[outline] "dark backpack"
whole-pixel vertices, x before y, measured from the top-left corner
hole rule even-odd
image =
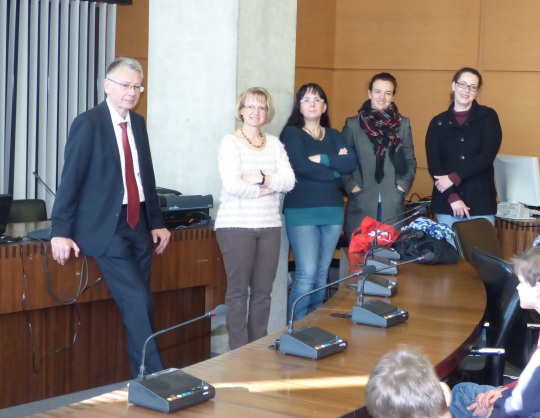
[[[398,239],[392,246],[400,255],[403,260],[412,260],[428,253],[433,253],[435,257],[430,261],[420,261],[420,263],[429,264],[457,264],[459,257],[459,252],[445,239],[437,239],[428,234],[423,231],[413,229],[409,229],[402,232]]]

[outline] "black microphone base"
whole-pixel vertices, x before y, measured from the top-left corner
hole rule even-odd
[[[352,322],[362,324],[386,328],[396,325],[405,321],[408,319],[408,312],[378,299],[373,299],[363,302],[362,306],[357,305],[353,307],[352,314]]]
[[[395,281],[386,278],[378,275],[371,274],[367,276],[364,285],[364,295],[391,297],[396,293],[398,285]],[[357,287],[357,289],[360,289],[362,280],[359,280]]]
[[[375,256],[372,258],[367,258],[367,266],[373,265],[377,269],[377,273],[388,275],[397,275],[397,267],[389,262],[391,261],[381,257]]]
[[[201,403],[214,398],[215,394],[215,388],[209,384],[179,369],[171,368],[146,376],[144,381],[133,380],[128,383],[128,402],[132,404],[162,412],[169,413]]]
[[[343,351],[347,348],[348,344],[346,340],[337,336],[318,327],[311,326],[293,330],[291,334],[285,332],[280,336],[279,351],[285,354],[290,354],[316,360]]]

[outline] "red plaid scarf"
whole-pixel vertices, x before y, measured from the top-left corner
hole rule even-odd
[[[404,156],[402,140],[398,134],[398,130],[401,125],[401,116],[396,105],[393,102],[387,109],[381,110],[371,108],[371,101],[367,100],[359,110],[359,118],[360,126],[373,144],[376,161],[375,179],[379,184],[384,177],[384,162],[387,152],[388,152],[397,174],[402,175],[406,173],[407,169],[406,161]]]

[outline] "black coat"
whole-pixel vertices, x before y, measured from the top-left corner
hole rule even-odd
[[[433,118],[428,129],[426,139],[426,151],[429,173],[433,176],[447,175],[455,172],[461,180],[459,186],[452,186],[442,194],[433,186],[431,210],[436,213],[452,215],[452,210],[447,197],[456,192],[470,209],[470,216],[487,215],[494,215],[497,210],[496,194],[493,163],[498,152],[502,141],[502,131],[497,113],[491,108],[481,105],[474,101],[468,119],[462,126],[458,125],[453,113],[453,105],[446,111]]]

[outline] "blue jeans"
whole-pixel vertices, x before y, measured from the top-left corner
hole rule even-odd
[[[466,221],[469,219],[466,217],[455,217],[451,215],[443,214],[436,214],[438,223],[443,223],[447,225],[451,228],[452,228],[453,223],[457,222]],[[482,215],[478,216],[470,216],[471,221],[473,219],[484,218],[488,220],[494,225],[495,223],[495,215]]]
[[[316,288],[327,284],[328,270],[342,229],[342,225],[310,225],[302,226],[286,227],[288,238],[294,254],[296,271],[289,297],[289,319],[291,314],[294,302],[302,295]],[[322,305],[324,300],[325,290],[323,289],[301,299],[296,305],[294,315],[294,321],[302,318]]]
[[[485,385],[480,385],[469,382],[463,382],[465,383],[460,383],[454,386],[452,390],[452,401],[450,407],[450,411],[453,418],[462,418],[473,417],[473,411],[466,410],[468,406],[475,402],[477,396],[482,393],[494,388],[493,386]]]

